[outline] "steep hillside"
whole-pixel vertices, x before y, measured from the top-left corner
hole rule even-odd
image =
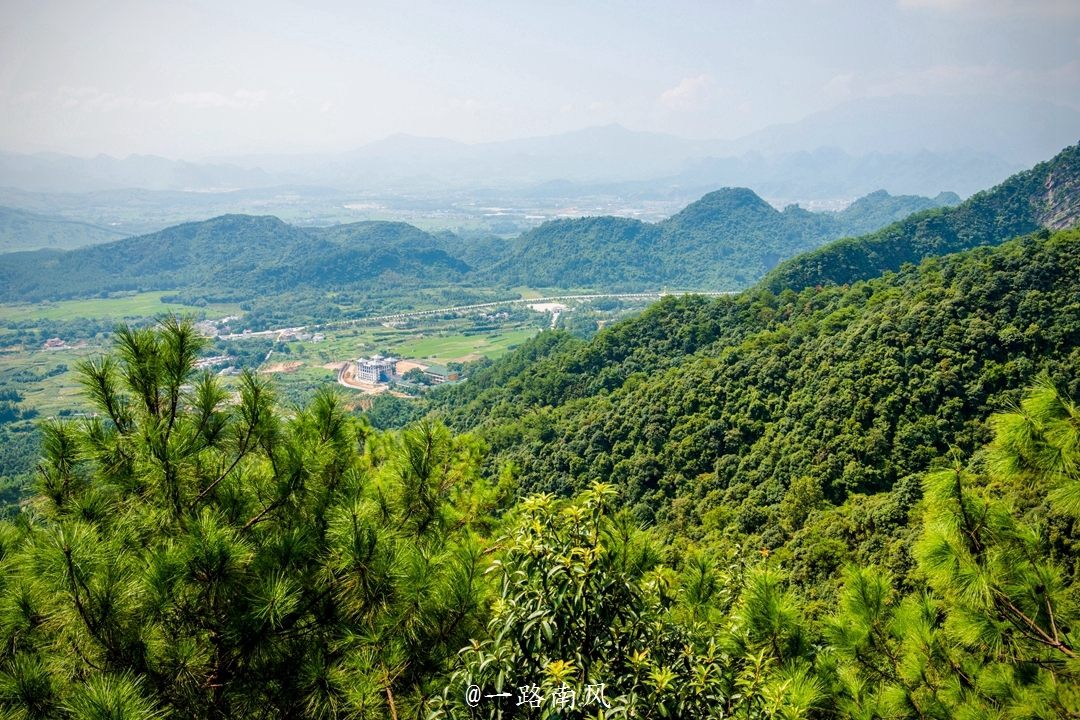
[[[0,253],[47,248],[60,250],[113,241],[126,236],[124,232],[83,222],[73,221],[58,217],[44,216],[21,210],[4,207],[0,207]]]
[[[842,284],[874,277],[887,270],[896,271],[906,262],[919,263],[923,258],[964,250],[983,245],[993,245],[1042,227],[1057,229],[1070,227],[1080,220],[1080,146],[1071,146],[1051,160],[1037,165],[1031,170],[1014,176],[995,188],[978,194],[956,207],[925,211],[864,237],[841,240],[785,263],[772,272],[765,283],[775,292],[785,288],[799,289],[831,283]]]
[[[641,518],[698,527],[709,522],[767,536],[766,546],[781,539],[777,510],[793,478],[809,477],[835,502],[853,493],[886,491],[904,477],[923,471],[952,446],[969,453],[988,441],[987,415],[1007,407],[1038,372],[1046,372],[1074,397],[1080,394],[1080,231],[1041,232],[993,248],[978,248],[845,288],[834,286],[775,295],[762,288],[710,302],[698,296],[664,300],[641,316],[604,330],[587,343],[548,332],[465,383],[436,393],[430,409],[458,429],[478,431],[493,448],[492,468],[513,460],[526,489],[569,492],[599,477],[618,483]]]

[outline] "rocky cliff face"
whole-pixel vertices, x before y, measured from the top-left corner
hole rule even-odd
[[[1055,168],[1047,174],[1044,184],[1045,194],[1035,202],[1036,208],[1035,217],[1040,224],[1048,228],[1056,230],[1066,229],[1080,222],[1080,169],[1074,163]]]

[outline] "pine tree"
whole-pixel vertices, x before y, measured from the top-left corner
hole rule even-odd
[[[1080,675],[1075,628],[1080,618],[1071,582],[1048,538],[1047,524],[1063,514],[1076,516],[1078,443],[1076,406],[1043,377],[1015,411],[994,416],[991,421],[995,434],[984,473],[973,472],[957,462],[953,468],[928,474],[924,482],[924,530],[914,552],[927,585],[926,592],[898,600],[888,575],[874,569],[849,569],[842,598],[842,609],[828,624],[830,639],[846,665],[840,675],[845,710],[855,717],[1075,717],[1080,711]]]
[[[117,328],[115,354],[80,365],[81,379],[97,415],[81,422],[49,421],[42,426],[43,447],[38,496],[15,521],[0,525],[0,709],[16,718],[251,718],[422,717],[448,659],[481,628],[483,600],[479,550],[470,529],[485,523],[494,491],[477,478],[481,447],[467,437],[453,439],[440,424],[424,423],[396,437],[378,436],[344,409],[342,398],[330,389],[319,391],[308,406],[284,412],[276,405],[271,387],[254,373],[243,373],[234,389],[192,369],[204,342],[187,321],[169,317],[154,329]]]

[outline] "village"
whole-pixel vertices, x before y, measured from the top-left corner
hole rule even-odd
[[[178,314],[196,315],[195,329],[208,343],[193,368],[217,376],[226,388],[234,389],[244,371],[256,372],[271,382],[280,403],[301,406],[328,383],[348,392],[350,406],[365,410],[380,397],[415,398],[440,387],[464,382],[471,373],[524,343],[539,332],[553,328],[587,338],[617,318],[635,314],[658,294],[555,295],[528,290],[520,300],[415,310],[316,325],[269,328],[244,326],[242,308],[230,305],[199,308],[163,303],[158,292],[95,300],[95,309],[105,320],[93,322],[74,320],[85,308],[73,302],[20,306],[9,311],[17,321],[28,313],[62,320],[48,325],[48,332],[20,333],[0,349],[0,384],[16,384],[27,407],[44,417],[86,412],[83,390],[77,376],[78,363],[105,351],[113,344],[109,334],[118,318],[137,326],[152,323],[159,307]]]

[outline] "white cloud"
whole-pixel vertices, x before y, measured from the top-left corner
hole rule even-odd
[[[83,107],[89,110],[98,111],[110,111],[123,108],[146,109],[158,106],[160,103],[153,101],[140,99],[127,96],[122,96],[111,93],[102,93],[83,102]]]
[[[267,95],[266,90],[253,91],[239,90],[235,93],[235,97],[242,101],[246,101],[252,104],[257,104],[263,102]]]
[[[238,90],[232,97],[216,92],[193,92],[174,94],[171,100],[174,104],[189,105],[198,108],[223,107],[231,107],[236,108],[257,106],[265,100],[268,93],[264,90],[256,91]]]
[[[77,88],[69,86],[61,86],[57,92],[57,102],[64,108],[71,108],[80,107],[84,110],[106,112],[125,108],[140,109],[147,109],[159,106],[161,102],[105,92],[101,92],[97,87],[88,86]]]
[[[728,93],[717,85],[715,79],[710,76],[703,74],[695,78],[683,78],[677,86],[666,91],[660,95],[659,102],[664,106],[670,109],[684,111],[692,111],[708,109]]]

